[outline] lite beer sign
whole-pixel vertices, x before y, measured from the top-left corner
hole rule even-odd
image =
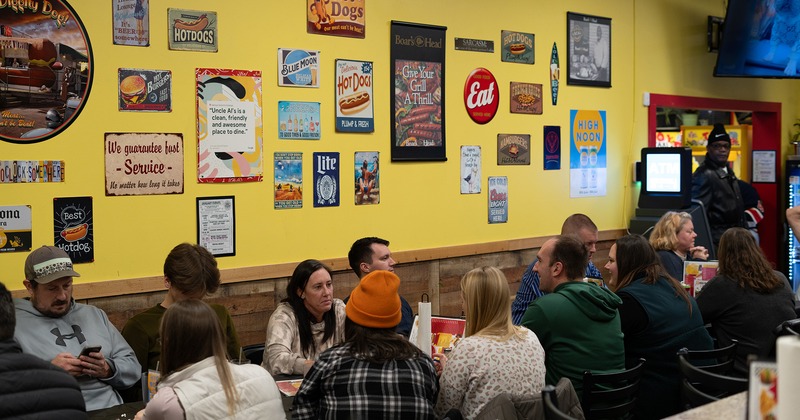
[[[464,100],[467,111],[471,119],[478,124],[485,124],[492,120],[496,114],[499,104],[499,93],[497,89],[497,81],[491,72],[484,68],[477,68],[471,72],[466,81],[464,88]]]

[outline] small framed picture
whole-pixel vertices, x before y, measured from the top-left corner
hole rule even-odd
[[[567,17],[567,40],[568,48],[567,85],[578,85],[598,87],[611,87],[611,19],[607,18],[568,12]]]

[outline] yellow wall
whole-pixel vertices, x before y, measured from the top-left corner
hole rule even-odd
[[[176,0],[150,0],[151,44],[148,48],[113,46],[111,1],[72,0],[72,5],[84,22],[91,39],[95,61],[94,83],[88,102],[76,122],[54,139],[31,145],[0,144],[0,160],[66,160],[67,183],[0,185],[0,205],[30,204],[33,208],[34,247],[52,242],[52,197],[94,196],[95,262],[75,267],[83,275],[77,282],[91,282],[159,275],[165,254],[177,243],[196,239],[195,198],[199,196],[236,195],[237,256],[219,258],[221,269],[344,256],[353,240],[369,234],[388,238],[394,251],[495,241],[557,233],[564,218],[575,211],[590,214],[601,230],[626,228],[635,192],[630,181],[631,164],[646,141],[646,109],[641,104],[642,92],[724,97],[784,102],[784,121],[794,120],[796,82],[711,78],[714,56],[705,52],[705,16],[725,14],[719,2],[629,0],[552,2],[452,0],[366,0],[366,40],[306,34],[304,2]],[[446,85],[447,163],[390,163],[390,113],[389,26],[391,19],[447,26]],[[194,73],[196,67],[255,69],[263,71],[264,181],[260,183],[201,185],[196,183]],[[567,86],[563,67],[558,106],[552,107],[546,93],[543,116],[509,114],[507,93],[509,81],[548,83],[549,51],[557,41],[563,63],[566,58],[566,11],[612,17],[612,89]],[[103,140],[104,132],[183,132],[185,151],[185,191],[182,195],[105,197]],[[608,192],[605,197],[569,199],[569,109],[601,109],[607,111]],[[370,134],[337,134],[334,129],[333,102],[333,65],[336,57],[374,61],[376,131]],[[117,68],[172,69],[173,111],[167,114],[117,112]],[[167,50],[167,7],[217,11],[220,31],[218,54]],[[272,155],[274,151],[302,151],[307,192],[303,209],[274,211],[272,195]],[[322,139],[318,141],[277,141],[277,100],[318,101],[322,103]],[[317,89],[277,88],[276,49],[280,47],[321,50],[321,87]],[[491,39],[499,51],[501,29],[535,33],[536,65],[501,63],[499,52],[489,54],[453,50],[453,37]],[[464,78],[476,67],[492,70],[500,86],[500,110],[494,120],[480,127],[469,119],[463,105]],[[309,198],[313,151],[341,152],[341,206],[336,208],[314,208]],[[381,204],[374,206],[354,206],[350,177],[354,151],[381,151]],[[483,195],[459,195],[459,146],[481,144],[483,153]],[[531,166],[496,166],[496,135],[500,133],[528,133],[532,135]],[[509,176],[509,223],[496,225],[487,224],[486,176]],[[562,126],[562,170],[542,171],[542,125]],[[0,280],[13,289],[22,288],[24,253],[0,255]]]

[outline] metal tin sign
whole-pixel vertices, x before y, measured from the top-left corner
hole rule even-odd
[[[171,112],[171,70],[147,70],[119,68],[118,73],[118,81],[119,111],[138,111]]]
[[[0,103],[0,140],[22,144],[34,143],[54,137],[67,128],[77,117],[87,102],[93,81],[94,60],[88,35],[80,18],[65,0],[34,1],[30,0],[0,1],[0,76],[3,99]]]
[[[467,111],[471,119],[478,124],[485,124],[492,120],[496,114],[499,104],[499,93],[497,87],[497,82],[492,73],[488,70],[484,68],[477,68],[470,73],[465,83],[464,90],[464,100]]]
[[[176,193],[180,194],[184,192],[184,151],[182,133],[105,133],[105,177],[106,195],[111,196],[164,194]]]
[[[550,84],[552,100],[552,106],[557,104],[559,85],[560,74],[559,59],[557,47],[554,41],[553,46],[551,53],[550,68]]]
[[[15,252],[28,251],[31,249],[32,237],[32,225],[31,208],[28,204],[18,206],[0,206],[0,253],[5,252]]]
[[[461,186],[460,191],[461,194],[477,194],[481,192],[481,146],[467,146],[465,145],[461,147],[461,161],[460,182]]]
[[[510,82],[509,100],[511,113],[532,114],[542,114],[542,84]]]
[[[52,161],[48,160],[38,161],[29,161],[25,160],[13,161],[6,161],[0,161],[0,183],[34,183],[61,182],[65,182],[65,165],[64,161]]]
[[[115,45],[144,46],[148,46],[150,42],[149,14],[149,0],[113,0],[112,4],[113,14],[113,41]]]
[[[559,170],[561,165],[561,139],[560,126],[544,126],[543,143],[544,153],[543,151],[544,167],[545,170]]]
[[[313,207],[328,207],[339,206],[340,198],[339,178],[340,168],[340,158],[338,152],[313,152],[313,158],[314,202]]]
[[[360,38],[365,38],[365,0],[307,0],[307,32],[309,33],[347,37]]]
[[[498,134],[497,139],[497,165],[530,165],[530,134]]]
[[[372,62],[345,60],[336,60],[336,132],[374,132],[373,67]]]
[[[490,224],[499,223],[506,223],[508,220],[508,178],[505,176],[501,176],[497,177],[489,177],[488,180],[489,191],[488,198],[488,220]]]
[[[301,102],[279,101],[278,106],[278,139],[319,140],[321,136],[320,117],[320,103],[316,102]]]
[[[303,199],[302,153],[298,152],[274,152],[274,173],[275,201],[274,205],[275,209],[301,208]]]
[[[218,24],[216,12],[187,10],[170,8],[168,10],[169,42],[169,50],[179,50],[209,52],[218,52]]]
[[[92,197],[71,197],[67,198],[54,198],[54,245],[66,251],[74,263],[84,263],[94,261],[93,224],[93,212]]]
[[[458,50],[492,53],[494,52],[494,41],[488,40],[484,40],[464,38],[455,38],[455,49]]]
[[[319,51],[315,51],[295,49],[286,49],[278,48],[278,82],[279,86],[311,87],[314,88],[319,88]]]
[[[501,32],[502,45],[501,60],[504,62],[510,62],[526,64],[534,64],[535,57],[534,54],[534,34],[510,31],[505,30]]]

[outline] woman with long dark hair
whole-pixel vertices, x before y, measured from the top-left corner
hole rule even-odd
[[[302,262],[296,267],[286,288],[287,297],[280,303],[271,316],[268,325],[263,365],[271,374],[304,374],[321,352],[342,342],[344,338],[345,305],[342,300],[333,298],[333,289],[330,269],[319,261],[310,259]]]
[[[659,419],[680,412],[680,380],[676,352],[684,347],[694,350],[705,350],[713,348],[713,343],[705,328],[697,304],[677,280],[668,275],[655,251],[645,238],[639,235],[628,235],[618,239],[609,251],[609,260],[605,267],[612,274],[607,286],[623,300],[619,310],[627,360],[631,364],[642,358],[646,359],[637,402],[634,412],[637,419]]]
[[[753,353],[760,358],[768,358],[774,347],[776,338],[772,331],[783,321],[796,318],[795,307],[795,298],[787,279],[782,273],[774,271],[750,232],[742,228],[730,228],[722,234],[718,251],[719,263],[717,275],[704,286],[697,299],[704,321],[710,324],[721,348],[730,344],[733,339],[738,340],[737,353],[733,369],[743,375],[747,375],[747,356]]]
[[[346,307],[345,343],[330,349],[321,354],[307,374],[294,400],[292,419],[346,418],[361,419],[435,419],[433,411],[439,387],[432,359],[394,330],[401,320],[401,301],[397,292],[400,280],[393,272],[378,270],[364,276],[351,294]]]
[[[174,303],[164,314],[161,326],[162,362],[160,366],[160,378],[155,396],[135,418],[149,420],[198,419],[285,419],[281,397],[273,378],[262,367],[251,365],[235,365],[228,362],[223,333],[215,312],[205,303],[199,300],[185,300]]]
[[[545,384],[545,352],[535,333],[523,327],[513,325],[508,301],[510,294],[507,279],[501,270],[495,267],[482,267],[471,270],[461,278],[461,293],[466,320],[466,337],[460,341],[446,362],[440,380],[440,390],[436,410],[441,418],[449,409],[459,409],[466,418],[473,418],[498,394],[508,392],[515,396],[540,393]]]

